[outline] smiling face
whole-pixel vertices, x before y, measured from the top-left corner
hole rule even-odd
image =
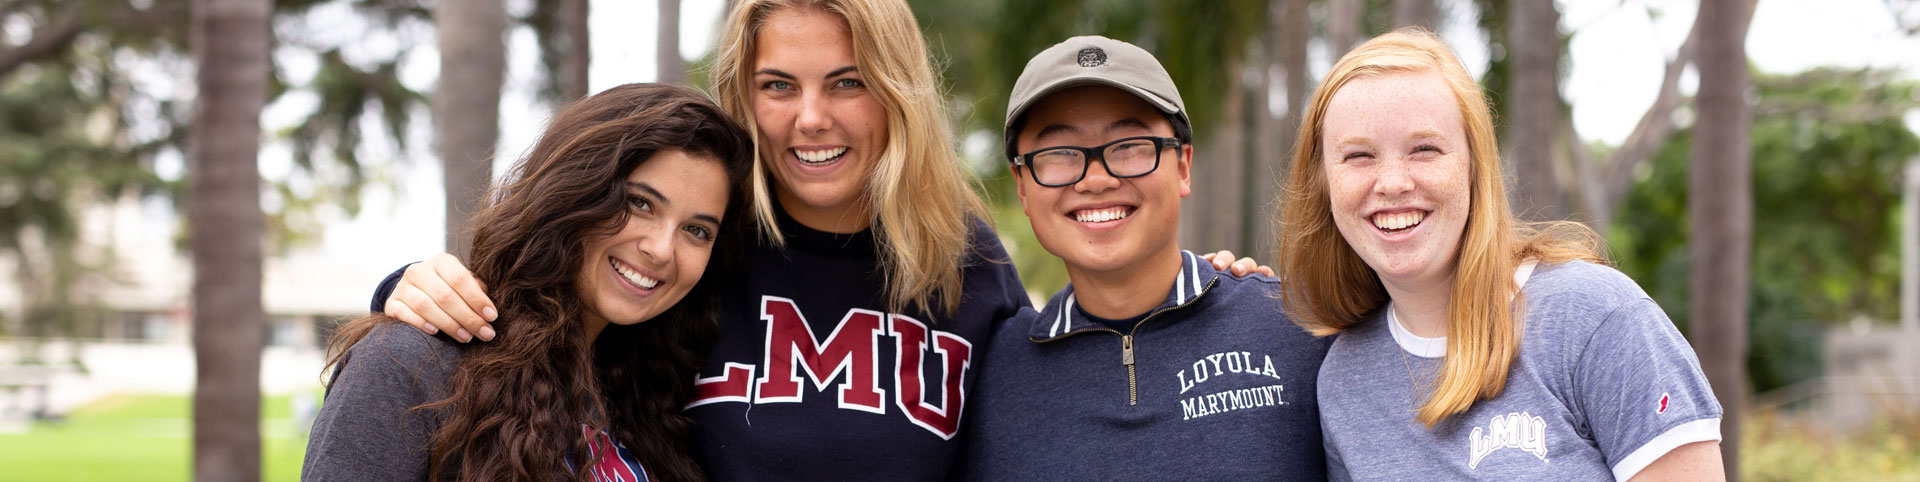
[[[1039,242],[1051,253],[1062,258],[1071,272],[1113,272],[1128,268],[1149,266],[1154,256],[1177,256],[1176,236],[1181,199],[1190,193],[1191,146],[1162,149],[1160,166],[1146,176],[1118,179],[1111,176],[1100,161],[1087,166],[1085,178],[1069,186],[1049,187],[1038,185],[1026,167],[1017,177],[1019,195]],[[1174,137],[1174,131],[1167,118],[1140,98],[1109,86],[1084,86],[1051,93],[1026,111],[1024,124],[1018,134],[1016,148],[1020,154],[1055,146],[1096,147],[1118,139],[1137,136]]]
[[[847,21],[832,13],[813,8],[787,8],[772,13],[759,28],[754,47],[752,108],[760,139],[760,154],[775,180],[775,194],[788,214],[808,227],[833,232],[853,232],[865,228],[870,218],[863,190],[888,142],[886,109],[869,89],[856,64]]]
[[[1323,122],[1322,163],[1327,177],[1333,221],[1347,243],[1390,287],[1412,290],[1443,285],[1451,280],[1471,200],[1469,193],[1470,156],[1462,115],[1454,95],[1438,72],[1427,71],[1356,78],[1341,87],[1330,99]]]
[[[658,152],[629,173],[623,183],[627,206],[626,219],[615,233],[591,235],[584,241],[587,255],[576,279],[578,290],[586,304],[592,334],[608,323],[631,325],[652,318],[681,300],[703,275],[728,202],[727,174],[717,158],[674,150]]]

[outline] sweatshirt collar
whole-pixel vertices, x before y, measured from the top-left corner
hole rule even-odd
[[[1053,296],[1042,310],[1029,329],[1029,339],[1036,342],[1042,342],[1090,331],[1115,331],[1103,324],[1087,318],[1079,309],[1073,286],[1069,284],[1066,288]],[[1173,287],[1160,305],[1148,311],[1148,316],[1143,321],[1153,318],[1161,312],[1185,306],[1195,301],[1215,284],[1219,274],[1211,264],[1203,261],[1190,251],[1181,250],[1182,264]]]

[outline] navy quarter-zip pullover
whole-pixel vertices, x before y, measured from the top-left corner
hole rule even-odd
[[[1185,250],[1178,280],[1167,294],[1162,302],[1124,332],[1091,319],[1077,307],[1072,285],[1055,295],[1040,312],[1028,310],[995,331],[969,409],[970,441],[960,466],[964,480],[1324,480],[1325,469],[1315,388],[1318,369],[1331,338],[1316,339],[1290,321],[1282,312],[1277,279],[1264,276],[1236,277],[1219,271]]]

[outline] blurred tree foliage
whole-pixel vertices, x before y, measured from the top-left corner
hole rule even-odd
[[[98,320],[102,305],[83,296],[86,285],[112,281],[100,268],[112,265],[112,252],[80,245],[78,213],[86,207],[108,205],[127,197],[179,199],[183,180],[162,178],[154,162],[164,156],[183,158],[192,90],[183,73],[189,70],[188,0],[118,1],[11,0],[0,3],[0,21],[7,35],[0,38],[0,254],[16,259],[28,315],[13,327],[27,335],[74,335]],[[283,65],[277,65],[270,83],[274,99],[296,88],[313,93],[318,104],[296,128],[274,134],[289,141],[302,184],[278,180],[264,187],[284,208],[270,217],[273,244],[282,247],[315,237],[321,228],[316,224],[291,224],[288,219],[311,219],[310,211],[326,205],[356,213],[365,176],[358,154],[366,119],[384,123],[402,148],[410,110],[420,96],[400,84],[396,67],[406,50],[398,48],[389,58],[350,63],[341,56],[342,45],[322,45],[300,39],[275,38],[276,60],[305,57],[319,68],[299,85],[287,85]],[[280,0],[275,3],[275,21],[290,22],[323,5],[340,2],[388,28],[421,16],[411,0]],[[315,158],[329,159],[327,175],[317,174]]]
[[[1755,227],[1749,309],[1751,321],[1748,362],[1754,389],[1759,393],[1817,376],[1821,369],[1820,334],[1828,327],[1858,318],[1885,320],[1898,318],[1900,181],[1905,163],[1920,153],[1920,141],[1901,118],[1920,105],[1920,83],[1898,79],[1897,71],[1820,69],[1792,75],[1753,75],[1758,101],[1753,109],[1752,134]],[[1684,332],[1689,323],[1687,190],[1691,133],[1684,130],[1668,141],[1649,163],[1608,235],[1615,261],[1656,299]]]
[[[82,296],[83,286],[112,281],[101,268],[112,264],[112,253],[79,244],[79,211],[130,197],[181,201],[182,179],[160,176],[156,160],[183,158],[192,97],[188,38],[188,0],[0,0],[0,141],[0,256],[18,260],[17,279],[27,291],[27,317],[0,325],[0,336],[26,329],[32,336],[83,333],[105,306]],[[350,216],[360,211],[360,194],[371,182],[370,167],[408,159],[408,127],[426,108],[425,95],[401,82],[401,67],[416,46],[433,41],[431,15],[423,0],[274,0],[273,76],[270,80],[270,104],[297,92],[296,106],[311,105],[292,126],[266,135],[287,145],[295,168],[289,178],[264,180],[270,254],[318,239],[324,227],[320,213],[336,209]],[[511,22],[536,31],[545,64],[568,52],[546,44],[565,41],[556,31],[557,18],[537,8]],[[365,32],[381,32],[381,40],[339,33],[357,25]],[[393,159],[362,159],[369,152],[392,152]],[[394,149],[368,151],[366,142],[389,143]],[[552,100],[553,81],[542,78],[542,91]]]

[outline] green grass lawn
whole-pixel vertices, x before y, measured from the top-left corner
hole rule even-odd
[[[13,481],[185,481],[191,479],[190,397],[184,396],[110,396],[70,413],[63,423],[36,424],[28,433],[0,434],[0,479]],[[304,430],[295,431],[287,396],[263,397],[261,426],[264,481],[298,481],[306,444]]]

